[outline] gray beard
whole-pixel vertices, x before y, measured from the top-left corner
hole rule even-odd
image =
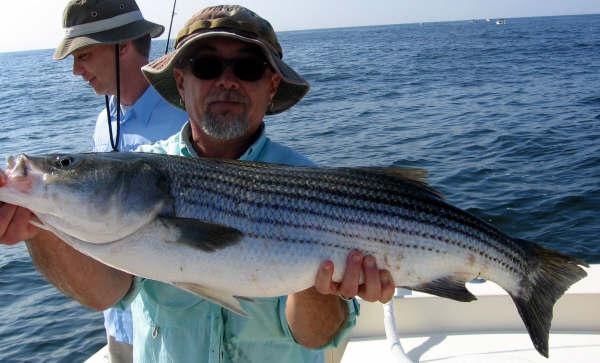
[[[201,127],[204,133],[218,140],[226,141],[235,139],[244,136],[248,129],[248,120],[244,117],[237,117],[230,119],[226,116],[221,116],[211,113],[207,113],[203,119],[201,125]]]

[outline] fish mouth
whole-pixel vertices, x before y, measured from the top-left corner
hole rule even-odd
[[[7,169],[11,169],[14,168],[16,162],[15,161],[15,157],[11,155],[7,159]]]
[[[16,157],[12,156],[7,158],[7,168],[4,172],[0,170],[0,187],[5,187],[17,193],[28,193],[32,190],[34,183],[32,176],[32,168],[29,160],[26,155],[23,154]]]
[[[22,154],[16,157],[10,156],[7,160],[7,172],[9,178],[13,179],[17,179],[17,180],[26,178],[28,176],[30,169],[29,164],[29,160],[25,154]]]

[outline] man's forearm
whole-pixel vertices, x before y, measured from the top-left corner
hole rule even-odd
[[[288,296],[286,308],[286,316],[291,330],[297,342],[309,348],[319,348],[328,343],[338,332],[346,320],[348,313],[347,306],[345,302],[335,295],[326,295],[320,294],[314,287]]]
[[[99,310],[103,310],[111,306],[125,295],[132,283],[132,276],[128,274],[105,265],[77,251],[50,232],[43,231],[26,243],[34,264],[41,273],[54,285],[65,294],[73,298],[88,307]]]

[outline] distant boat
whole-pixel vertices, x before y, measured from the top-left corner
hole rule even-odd
[[[504,19],[497,19],[496,21],[496,25],[502,25],[506,24],[506,20]]]

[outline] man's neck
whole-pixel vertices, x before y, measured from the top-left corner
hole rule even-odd
[[[122,80],[120,92],[120,104],[124,106],[130,106],[134,104],[143,94],[145,92],[149,85],[145,78],[133,80],[134,76],[124,81]]]
[[[141,97],[148,87],[149,85],[140,68],[147,63],[141,60],[134,62],[122,62],[120,72],[120,104],[126,106],[131,106]]]

